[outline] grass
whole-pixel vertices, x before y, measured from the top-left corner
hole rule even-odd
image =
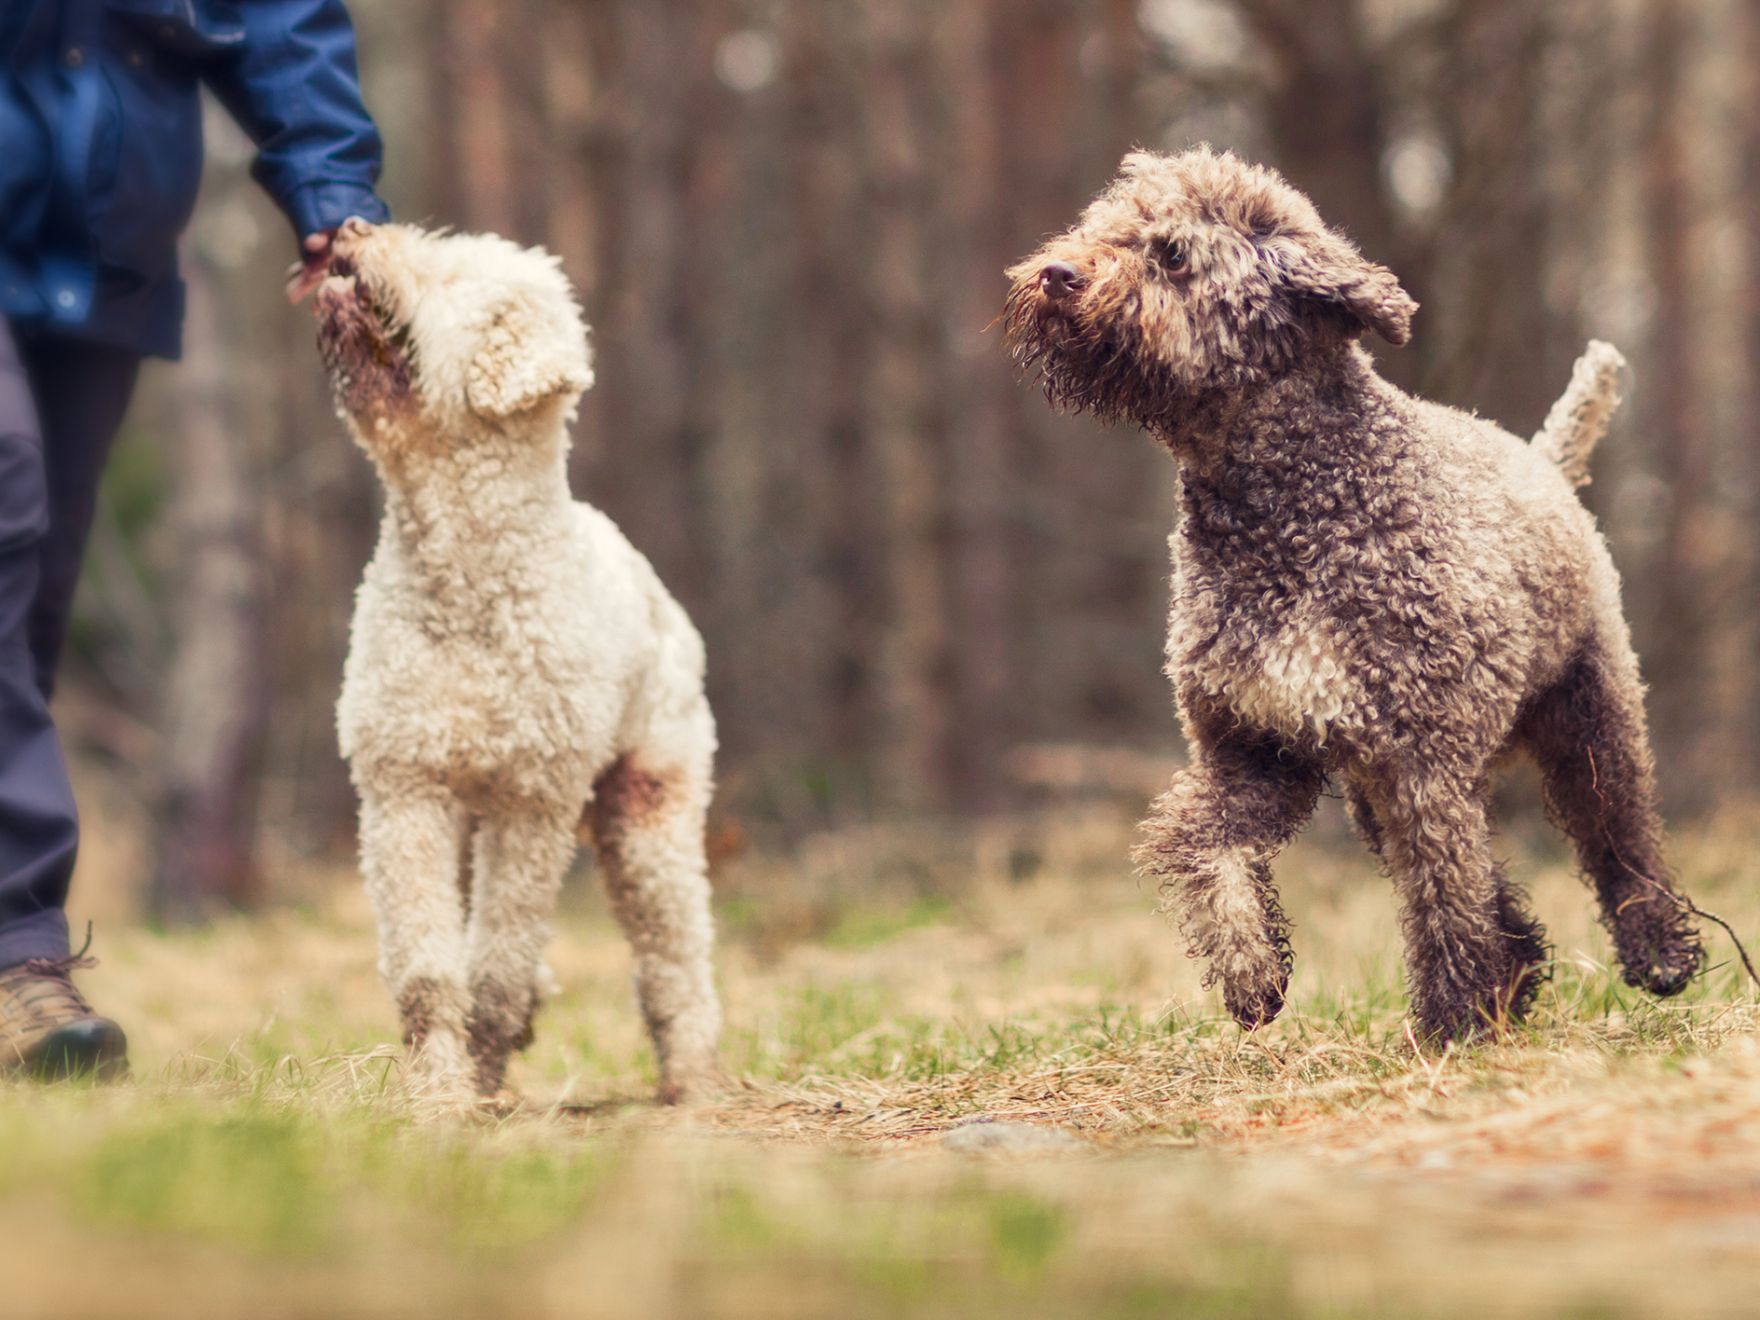
[[[11,1316],[689,1315],[766,1316],[1698,1314],[1747,1311],[1760,1245],[1760,1011],[1719,931],[1711,973],[1682,999],[1659,1005],[1618,983],[1583,889],[1545,833],[1505,840],[1559,948],[1533,1021],[1502,1041],[1465,1050],[1418,1049],[1406,1032],[1391,895],[1331,817],[1279,865],[1296,930],[1298,973],[1288,1011],[1251,1038],[1228,1023],[1124,869],[1129,821],[1097,811],[952,835],[866,831],[816,839],[789,859],[735,858],[721,875],[727,1085],[694,1109],[666,1112],[647,1103],[653,1072],[628,995],[626,953],[589,882],[575,887],[551,954],[562,989],[515,1077],[529,1103],[516,1114],[441,1125],[418,1123],[404,1100],[365,907],[347,875],[310,875],[298,904],[174,936],[106,920],[86,988],[132,1030],[135,1080],[110,1089],[0,1087],[0,1314]],[[1760,942],[1755,818],[1730,815],[1678,839],[1679,870],[1699,900]],[[963,1139],[975,1119],[1022,1124],[1061,1139],[987,1146]],[[100,879],[81,878],[81,898],[115,913]]]

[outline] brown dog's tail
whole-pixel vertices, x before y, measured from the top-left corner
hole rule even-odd
[[[1621,386],[1627,361],[1617,349],[1605,341],[1591,340],[1574,366],[1568,386],[1551,409],[1531,443],[1555,463],[1574,487],[1583,487],[1590,483],[1589,461],[1594,448],[1605,433],[1622,399]]]

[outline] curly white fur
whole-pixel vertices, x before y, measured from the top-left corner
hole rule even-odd
[[[338,712],[341,745],[361,799],[361,866],[379,917],[382,973],[401,1011],[417,1079],[444,1101],[500,1090],[509,1053],[527,1043],[555,899],[586,809],[616,913],[634,949],[636,992],[658,1054],[663,1096],[674,1100],[711,1073],[719,1027],[704,839],[716,734],[705,694],[701,637],[648,564],[603,514],[570,498],[565,472],[569,423],[591,375],[584,322],[555,259],[496,238],[351,223],[338,238],[336,273],[319,291],[320,340],[346,423],[383,478],[387,502],[378,545],[359,592]]]

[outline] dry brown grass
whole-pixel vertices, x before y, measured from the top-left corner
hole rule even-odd
[[[0,1238],[40,1263],[76,1259],[93,1234],[131,1283],[124,1306],[106,1307],[122,1274],[23,1273],[44,1313],[191,1314],[172,1305],[198,1295],[217,1313],[272,1284],[275,1313],[621,1314],[1317,1314],[1738,1312],[1760,1252],[1760,1007],[1714,934],[1715,969],[1685,999],[1660,1006],[1617,984],[1586,893],[1543,831],[1508,842],[1558,945],[1559,963],[1531,1024],[1491,1045],[1434,1053],[1406,1034],[1390,893],[1331,817],[1280,866],[1297,931],[1298,978],[1284,1019],[1249,1038],[1228,1023],[1124,869],[1129,819],[1098,809],[963,833],[872,831],[823,837],[786,859],[739,858],[721,876],[728,1087],[685,1113],[650,1106],[651,1066],[629,1000],[626,951],[589,884],[577,890],[552,956],[563,989],[516,1078],[530,1099],[523,1111],[440,1132],[412,1123],[399,1096],[390,1009],[374,978],[368,914],[347,873],[302,875],[300,905],[172,937],[105,922],[89,990],[132,1028],[138,1081],[111,1094],[0,1092]],[[1678,838],[1679,869],[1700,900],[1760,937],[1759,817],[1734,813]],[[946,1132],[973,1119],[1010,1120],[1068,1134],[1069,1144],[982,1157],[955,1153]],[[65,1189],[27,1211],[32,1179]]]

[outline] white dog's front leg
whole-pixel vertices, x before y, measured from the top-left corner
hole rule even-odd
[[[470,1001],[467,1036],[477,1093],[488,1096],[502,1090],[509,1055],[531,1043],[540,962],[548,940],[561,882],[576,848],[576,813],[535,805],[486,816],[477,828],[467,960]]]
[[[378,918],[381,973],[400,1011],[413,1084],[422,1098],[452,1104],[471,1095],[466,1037],[468,1006],[463,916],[458,877],[457,807],[438,786],[419,790],[380,794],[363,788],[360,820],[362,873]]]

